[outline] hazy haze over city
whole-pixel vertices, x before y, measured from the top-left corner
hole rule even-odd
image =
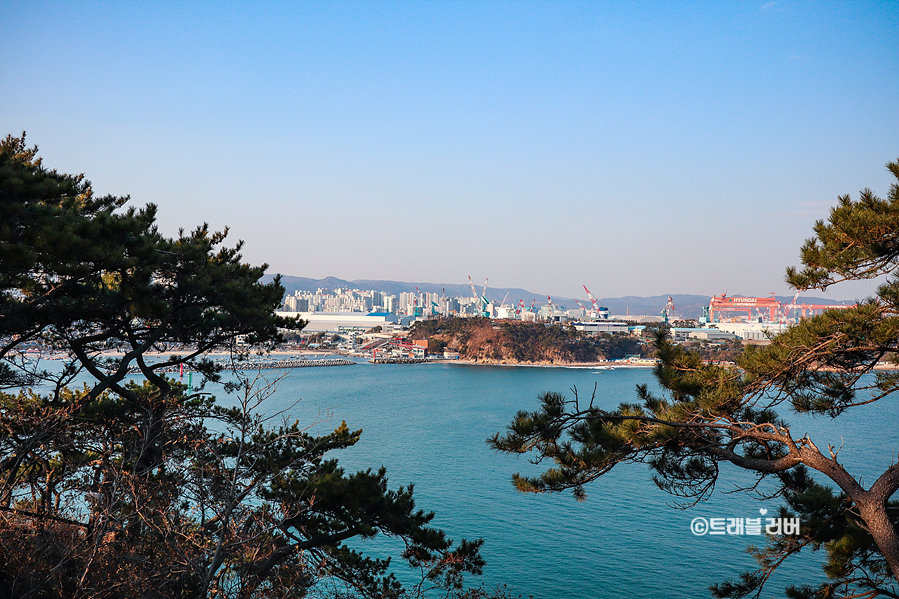
[[[311,278],[378,279],[483,284],[582,298],[582,283],[600,297],[689,293],[791,294],[782,279],[785,266],[798,264],[798,248],[839,196],[869,187],[884,197],[890,180],[883,164],[899,157],[899,5],[895,2],[709,2],[261,3],[207,2],[190,3],[34,2],[13,0],[0,4],[0,122],[2,134],[26,132],[49,168],[86,174],[100,194],[131,195],[133,204],[158,203],[161,228],[168,234],[206,222],[244,241],[247,261],[271,264],[270,271]],[[871,285],[834,287],[831,298],[864,296]]]

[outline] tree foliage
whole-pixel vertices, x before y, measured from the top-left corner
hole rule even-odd
[[[699,355],[658,336],[656,342],[660,362],[655,373],[663,393],[654,395],[645,385],[637,387],[639,402],[623,404],[613,412],[595,407],[595,401],[548,392],[541,395],[538,410],[518,413],[507,431],[488,440],[495,449],[553,461],[554,466],[536,477],[513,476],[517,489],[527,492],[554,492],[571,490],[578,499],[586,498],[585,487],[621,463],[648,463],[660,488],[691,503],[711,496],[721,468],[727,464],[750,471],[770,483],[786,502],[782,515],[799,516],[803,525],[799,536],[770,536],[767,546],[754,552],[760,569],[711,588],[718,597],[759,597],[769,576],[786,559],[805,548],[826,550],[826,583],[788,588],[789,597],[899,597],[896,577],[899,572],[899,462],[894,458],[867,488],[838,461],[838,448],[818,446],[811,437],[794,435],[783,413],[812,413],[837,418],[846,411],[874,401],[897,401],[899,330],[899,161],[886,166],[897,179],[884,200],[865,189],[857,202],[843,196],[826,221],[815,223],[815,235],[802,247],[803,270],[787,269],[787,281],[797,289],[824,288],[841,281],[890,275],[873,297],[847,310],[832,310],[799,323],[764,347],[750,347],[739,357],[737,369],[706,364]],[[883,365],[893,366],[891,370],[874,370]]]
[[[389,559],[370,559],[344,542],[384,534],[405,542],[404,560],[422,573],[419,588],[460,589],[462,573],[481,571],[480,541],[463,541],[456,547],[429,523],[434,515],[415,508],[411,488],[389,489],[385,470],[346,473],[330,455],[357,442],[361,433],[342,424],[329,434],[317,435],[281,414],[266,416],[263,404],[277,382],[235,374],[223,380],[222,365],[207,358],[210,349],[237,355],[239,335],[261,348],[275,347],[283,330],[300,330],[305,323],[274,316],[284,293],[279,281],[259,283],[266,267],[243,264],[240,245],[224,247],[227,232],[210,232],[206,224],[170,239],[156,230],[156,207],[126,208],[127,197],[95,197],[88,180],[46,169],[22,135],[0,142],[0,595],[12,597],[284,597],[311,594],[326,584],[339,585],[346,596],[401,597],[409,594],[388,571]],[[190,389],[164,373],[180,364],[201,376]],[[202,390],[207,381],[220,381],[233,396],[227,407]],[[49,352],[63,359],[51,362],[38,359]]]

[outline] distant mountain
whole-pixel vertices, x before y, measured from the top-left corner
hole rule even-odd
[[[446,297],[472,297],[469,284],[438,284],[423,282],[403,282],[379,280],[357,280],[349,281],[332,277],[317,279],[282,275],[281,281],[288,295],[298,291],[316,292],[319,288],[332,290],[337,288],[346,289],[375,290],[398,296],[402,292],[415,292],[416,285],[421,292],[443,294],[445,289]],[[487,299],[500,304],[508,293],[506,304],[516,304],[523,299],[529,307],[532,300],[536,299],[539,305],[545,303],[546,294],[536,294],[520,288],[501,288],[495,289],[487,288]],[[559,298],[574,307],[577,305],[569,298]],[[263,280],[267,282],[272,280],[273,275],[264,275]],[[482,291],[484,286],[476,286],[479,295]]]
[[[289,296],[297,291],[316,292],[319,288],[331,290],[339,288],[344,289],[375,290],[398,296],[401,292],[415,292],[416,285],[421,292],[444,294],[448,297],[471,297],[471,292],[469,284],[438,284],[423,282],[405,282],[378,280],[357,280],[349,281],[333,277],[319,279],[282,275],[281,282]],[[630,296],[598,299],[599,304],[608,308],[613,315],[642,315],[659,316],[666,305],[668,294],[646,297]],[[487,298],[497,304],[505,300],[507,305],[515,305],[522,299],[528,308],[535,299],[538,306],[546,303],[547,294],[533,292],[518,288],[487,288]],[[702,308],[709,305],[710,295],[672,294],[672,298],[675,308],[675,318],[698,318],[702,316]],[[567,308],[578,308],[574,298],[553,296],[553,304]],[[832,304],[834,300],[815,297],[800,297],[798,304]],[[780,302],[790,303],[792,296],[776,296]],[[585,306],[590,307],[589,299],[577,298]],[[264,275],[263,281],[272,281],[273,275]],[[479,295],[484,287],[476,285],[476,289]],[[728,294],[732,297],[741,297],[741,294]]]
[[[647,297],[627,296],[616,298],[603,298],[600,302],[606,305],[613,315],[637,315],[660,316],[667,303],[668,295],[660,295]],[[702,308],[709,305],[710,295],[671,294],[675,308],[674,313],[675,317],[686,318],[698,318],[702,316]]]

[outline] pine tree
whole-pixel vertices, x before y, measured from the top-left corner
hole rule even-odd
[[[895,402],[899,384],[899,276],[899,160],[886,166],[896,178],[885,200],[865,189],[857,201],[842,196],[827,220],[815,223],[814,234],[801,249],[802,269],[787,269],[787,280],[795,289],[825,289],[842,281],[889,276],[872,297],[847,310],[831,310],[795,325],[762,348],[750,347],[740,356],[737,369],[711,365],[660,335],[656,341],[661,362],[654,373],[664,393],[652,394],[646,385],[637,387],[639,402],[624,404],[612,412],[596,408],[593,402],[552,392],[542,393],[538,410],[518,413],[506,433],[493,436],[488,442],[498,450],[552,460],[556,466],[535,477],[513,476],[514,485],[523,492],[557,492],[570,489],[578,499],[586,498],[585,487],[621,463],[640,462],[649,464],[659,487],[690,502],[707,499],[714,490],[721,468],[727,464],[750,471],[774,485],[774,494],[782,494],[786,501],[781,516],[798,516],[803,524],[800,536],[770,536],[768,546],[756,553],[760,568],[737,580],[716,585],[711,591],[718,597],[760,596],[765,582],[782,561],[806,548],[827,550],[825,585],[790,587],[789,597],[899,597],[896,577],[899,572],[899,463],[895,459],[867,488],[838,461],[838,449],[818,446],[810,436],[795,437],[783,413],[811,413],[836,418],[855,407],[877,401]],[[825,486],[812,478],[811,471],[830,482]],[[874,369],[885,364],[893,369]]]
[[[300,329],[304,323],[274,316],[284,293],[279,281],[259,283],[266,266],[253,267],[242,262],[240,246],[224,247],[227,232],[210,232],[206,224],[168,239],[155,226],[156,207],[126,208],[128,197],[94,197],[89,180],[45,169],[34,148],[27,148],[23,135],[0,142],[0,595],[12,597],[292,597],[337,585],[346,596],[397,597],[409,595],[388,571],[388,560],[369,559],[343,542],[383,534],[405,541],[403,559],[423,573],[420,587],[461,588],[463,572],[480,573],[479,541],[463,541],[456,547],[429,523],[434,515],[415,508],[411,488],[389,489],[385,470],[345,473],[330,455],[357,442],[361,433],[342,424],[329,434],[312,435],[302,423],[263,418],[259,407],[276,386],[263,379],[222,380],[222,366],[205,357],[213,349],[236,352],[238,335],[259,347],[273,347],[281,338],[280,330]],[[164,375],[164,369],[181,364],[236,394],[236,408],[218,406],[199,380],[190,388]],[[28,351],[63,353],[62,367],[47,368]],[[159,349],[175,350],[154,361],[147,353]]]

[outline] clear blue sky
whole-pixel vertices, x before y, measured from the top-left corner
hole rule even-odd
[[[142,2],[46,2],[7,0],[0,8],[0,132],[26,132],[50,167],[85,174],[100,193],[130,194],[135,204],[158,203],[162,230],[170,234],[205,222],[246,242],[244,257],[287,275],[459,283],[489,277],[491,287],[522,287],[538,293],[581,297],[584,283],[599,297],[685,293],[787,294],[783,268],[797,262],[798,248],[838,196],[870,187],[883,197],[889,189],[885,162],[899,158],[899,2],[407,2]],[[832,298],[849,298],[866,293],[870,286],[833,288]]]

